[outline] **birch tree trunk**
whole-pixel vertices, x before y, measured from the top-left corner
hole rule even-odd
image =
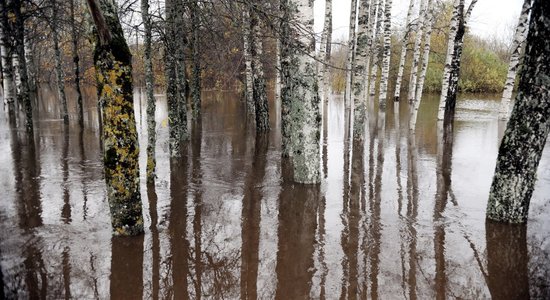
[[[8,109],[10,114],[14,114],[15,86],[14,79],[14,73],[11,56],[13,49],[10,37],[8,36],[9,24],[7,18],[7,8],[4,1],[0,1],[0,16],[1,20],[0,33],[0,49],[2,68],[3,90],[4,102],[8,105]]]
[[[353,64],[355,60],[356,36],[356,28],[357,0],[351,0],[351,7],[349,29],[348,52],[346,71],[346,86],[345,90],[346,98],[346,108],[349,108],[351,106],[352,92],[352,73],[354,68]]]
[[[415,95],[417,80],[418,76],[417,75],[419,62],[420,58],[422,35],[423,30],[425,26],[424,21],[427,9],[426,4],[426,0],[421,0],[418,21],[417,21],[415,41],[413,51],[413,56],[411,70],[409,85],[408,94],[408,98],[410,104],[416,102]]]
[[[185,51],[187,43],[185,20],[185,2],[177,0],[173,2],[175,15],[174,25],[175,33],[175,46],[176,80],[177,90],[179,102],[178,109],[178,113],[182,128],[181,139],[185,141],[189,138],[188,134],[187,119],[187,78],[186,74]]]
[[[178,47],[180,42],[178,32],[182,30],[178,26],[177,15],[178,9],[178,5],[175,0],[168,0],[165,2],[166,18],[166,30],[165,53],[165,75],[167,87],[166,92],[168,107],[169,138],[170,142],[170,152],[172,157],[176,157],[180,155],[182,147],[182,142],[188,138],[187,121],[182,118],[185,107],[185,98],[182,97],[183,93],[180,92],[181,86],[178,80]]]
[[[288,77],[283,79],[284,88],[283,97],[287,97],[290,105],[290,139],[292,152],[294,175],[294,182],[309,184],[315,184],[320,182],[320,129],[321,121],[316,70],[315,53],[315,42],[313,30],[313,2],[308,0],[281,0],[281,6],[292,25],[300,29],[282,30],[281,40],[284,47],[291,46],[287,49],[289,54],[282,62],[282,68],[290,68],[283,72]],[[296,37],[291,34],[301,32],[297,40],[291,40]],[[283,27],[290,25],[283,23]]]
[[[332,29],[331,27],[332,13],[332,0],[325,0],[325,12],[323,32],[322,32],[320,48],[318,59],[319,67],[319,85],[321,89],[325,90],[326,68],[326,64],[328,64],[328,58],[327,47],[331,42],[328,38]],[[327,101],[327,99],[324,100]]]
[[[391,51],[391,16],[392,0],[386,0],[385,7],[384,30],[384,36],[383,57],[381,78],[380,85],[379,102],[379,106],[381,109],[385,109],[386,105],[387,92],[388,88],[388,80],[390,67]]]
[[[94,61],[97,76],[100,101],[102,105],[103,119],[103,144],[105,179],[107,184],[107,194],[109,202],[113,230],[115,235],[137,235],[143,233],[143,220],[139,178],[139,147],[133,105],[133,99],[131,57],[130,51],[126,43],[114,3],[109,0],[87,0],[88,4],[96,29],[96,35]]]
[[[511,99],[518,70],[524,44],[527,37],[529,16],[531,8],[531,4],[532,0],[525,0],[522,9],[511,47],[512,51],[509,64],[507,76],[504,87],[503,96],[502,94],[499,116],[500,120],[505,120],[509,117],[511,103]]]
[[[452,17],[450,23],[448,36],[447,49],[443,74],[442,84],[438,112],[438,120],[443,120],[447,98],[447,92],[449,87],[449,83],[451,68],[451,64],[453,60],[454,46],[455,37],[457,33],[458,28],[459,16],[460,12],[459,11],[464,4],[464,0],[454,0],[453,5],[453,10]]]
[[[379,66],[380,60],[380,55],[382,48],[382,30],[381,30],[384,11],[385,5],[384,7],[385,0],[378,0],[376,22],[376,26],[374,30],[373,39],[371,58],[372,63],[370,71],[369,94],[370,98],[374,98],[376,90],[376,82],[378,75]]]
[[[260,58],[263,56],[263,43],[261,37],[261,24],[256,12],[252,10],[250,19],[251,23],[251,29],[252,33],[251,44],[252,65],[253,75],[253,92],[255,108],[256,132],[266,132],[270,130],[269,119],[268,100],[267,98],[265,76],[264,77],[263,65]]]
[[[83,99],[80,84],[80,60],[78,52],[78,38],[76,22],[75,17],[75,0],[69,0],[70,8],[71,35],[72,41],[72,51],[74,67],[74,73],[75,77],[74,79],[77,96],[77,105],[78,123],[82,129],[84,125],[83,108]]]
[[[200,27],[199,8],[198,0],[193,0],[191,3],[191,16],[192,38],[192,76],[191,87],[193,118],[195,120],[199,118],[201,114],[201,70],[200,63],[199,46],[200,42],[199,27]]]
[[[248,115],[254,115],[254,111],[255,107],[253,95],[253,81],[252,64],[252,60],[250,42],[251,35],[250,18],[250,12],[249,8],[244,4],[242,8],[243,12],[242,22],[243,38],[243,53],[245,64],[245,95],[247,111]]]
[[[395,87],[394,96],[394,101],[399,101],[400,97],[402,80],[406,61],[407,46],[409,38],[412,28],[411,21],[412,13],[414,8],[415,0],[410,0],[410,2],[406,19],[405,28],[405,33],[402,40],[402,44],[401,48],[399,65]]]
[[[33,95],[37,95],[37,81],[38,71],[36,63],[35,65],[35,60],[33,51],[33,47],[32,47],[29,39],[27,38],[28,34],[28,29],[26,37],[25,35],[24,48],[25,56],[27,64],[27,68],[29,83],[28,81],[29,88],[29,92]]]
[[[156,125],[155,116],[156,104],[154,96],[154,83],[153,68],[151,56],[152,46],[152,29],[151,18],[149,14],[149,0],[141,0],[141,10],[144,27],[144,50],[145,80],[147,103],[147,134],[148,138],[147,147],[147,163],[146,174],[147,182],[153,183],[155,178],[155,173],[156,161],[155,156],[156,134]]]
[[[429,62],[429,57],[431,45],[431,35],[433,28],[434,17],[432,8],[430,9],[432,1],[428,0],[428,9],[426,12],[424,33],[424,50],[422,56],[422,65],[419,77],[417,82],[415,99],[414,106],[412,111],[409,125],[409,129],[414,130],[416,125],[418,111],[421,103],[424,83]]]
[[[69,121],[67,102],[64,85],[64,75],[63,66],[60,48],[59,42],[59,38],[58,27],[60,24],[58,13],[58,3],[55,1],[51,1],[52,9],[52,21],[50,25],[52,32],[52,37],[54,49],[55,63],[55,68],[57,84],[58,95],[61,102],[62,110],[62,118],[64,123],[68,125]]]
[[[32,106],[29,90],[27,69],[24,46],[24,21],[22,11],[22,0],[15,0],[12,2],[13,8],[13,14],[15,18],[14,42],[15,50],[15,54],[19,57],[18,62],[19,68],[18,72],[21,83],[19,95],[20,102],[25,106],[26,124],[26,130],[29,137],[34,137]]]
[[[458,16],[458,27],[455,35],[453,55],[449,71],[449,80],[447,86],[444,108],[441,112],[441,102],[440,105],[438,115],[438,120],[441,114],[441,121],[446,115],[450,117],[454,115],[457,94],[458,92],[458,84],[460,72],[461,61],[464,42],[464,37],[468,20],[477,1],[478,0],[473,0],[471,1],[467,11],[464,11],[464,0],[461,0],[459,5]]]
[[[354,139],[362,140],[364,135],[364,122],[366,114],[366,90],[365,85],[367,78],[366,64],[368,59],[368,43],[369,39],[368,32],[370,1],[360,1],[358,11],[358,28],[356,50],[356,54],[354,58],[352,84],[354,110],[353,111],[354,120],[353,125],[353,133]]]
[[[527,221],[530,201],[536,180],[537,169],[550,129],[550,39],[550,2],[543,0],[534,0],[532,8],[528,34],[526,44],[525,62],[519,84],[518,93],[498,154],[495,172],[489,195],[487,210],[487,218],[492,220],[510,223],[523,223]]]

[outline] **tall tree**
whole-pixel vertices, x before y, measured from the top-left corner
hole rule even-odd
[[[373,11],[376,17],[376,23],[371,26],[373,26],[372,31],[373,31],[372,46],[370,47],[371,53],[370,62],[371,60],[370,69],[369,92],[369,96],[372,100],[374,98],[376,89],[376,82],[378,75],[380,59],[380,55],[382,48],[382,21],[384,13],[384,0],[377,0],[376,10]]]
[[[245,94],[247,113],[250,115],[254,115],[255,106],[254,102],[253,91],[253,81],[252,60],[250,40],[252,32],[251,31],[250,14],[250,10],[246,5],[242,5],[242,20],[243,42],[243,57],[245,64]]]
[[[360,1],[358,11],[358,28],[356,50],[356,54],[354,58],[353,69],[352,85],[354,109],[353,135],[355,139],[363,140],[364,132],[364,122],[366,115],[366,90],[365,85],[367,78],[367,72],[366,65],[368,58],[368,42],[369,40],[368,31],[370,0],[366,1]]]
[[[282,58],[283,78],[283,87],[282,91],[283,105],[288,105],[286,109],[291,108],[286,121],[291,124],[282,124],[289,127],[283,129],[290,129],[290,139],[286,141],[291,143],[292,158],[294,173],[294,181],[301,183],[314,184],[320,182],[320,144],[319,146],[321,120],[315,57],[315,42],[313,30],[313,2],[308,0],[281,0],[282,13],[284,17],[281,33]]]
[[[346,99],[347,107],[351,106],[352,92],[352,73],[354,68],[353,64],[354,60],[356,43],[356,31],[357,7],[357,0],[351,0],[351,7],[349,27],[348,48],[348,52],[346,70],[346,90],[345,92],[347,96]]]
[[[146,176],[149,183],[154,182],[156,161],[155,156],[156,132],[155,112],[156,108],[156,104],[154,96],[154,81],[152,59],[151,50],[152,52],[152,29],[151,18],[149,12],[149,0],[141,0],[141,11],[145,34],[144,43],[145,80],[147,103],[147,133],[148,137],[147,148],[147,161]]]
[[[328,54],[327,50],[328,46],[331,42],[329,39],[332,30],[331,26],[332,16],[332,0],[325,0],[325,11],[323,31],[322,30],[320,49],[318,58],[319,68],[319,86],[323,89],[325,88],[326,66],[328,63]]]
[[[3,90],[4,101],[8,104],[8,109],[10,114],[14,114],[14,106],[15,94],[14,69],[12,63],[11,55],[13,51],[13,46],[12,39],[8,33],[13,32],[8,21],[8,15],[6,1],[0,1],[0,39],[0,49],[2,68]]]
[[[398,71],[395,86],[394,97],[395,101],[399,101],[401,90],[401,86],[404,69],[406,61],[406,55],[408,47],[408,42],[412,27],[411,19],[414,7],[415,0],[410,0],[408,11],[405,24],[405,32],[402,41]]]
[[[427,8],[426,4],[426,0],[421,0],[418,19],[416,27],[416,33],[413,51],[413,56],[410,77],[408,93],[408,99],[410,103],[415,103],[415,93],[418,75],[417,75],[420,58],[421,50],[422,32],[424,28],[424,22]]]
[[[503,96],[502,94],[499,116],[501,120],[507,119],[510,112],[511,99],[517,74],[519,67],[523,49],[528,31],[528,23],[532,0],[524,0],[524,2],[514,36],[511,48],[512,52],[510,59],[507,76],[504,87]]]
[[[391,16],[392,0],[386,0],[385,6],[384,29],[383,45],[383,49],[382,70],[380,83],[379,102],[379,106],[381,109],[385,109],[388,87],[388,80],[390,68],[391,50]]]
[[[449,58],[446,59],[443,82],[438,113],[438,120],[443,120],[446,115],[450,117],[454,115],[454,111],[456,103],[456,99],[458,91],[458,85],[464,41],[464,37],[466,30],[467,23],[477,0],[472,0],[466,11],[465,8],[464,0],[459,0],[455,7],[455,12],[453,15],[453,19],[456,15],[456,30],[451,29],[454,33],[452,42],[449,37],[449,42],[447,55],[451,54],[450,63],[447,64]]]
[[[251,11],[250,23],[251,21],[251,39],[250,37],[251,45],[252,64],[253,78],[253,95],[255,106],[255,112],[256,128],[257,132],[266,132],[270,130],[269,119],[268,100],[267,98],[265,76],[264,75],[263,64],[261,60],[263,53],[263,44],[261,36],[261,22],[256,11],[259,8],[255,5]]]
[[[74,76],[75,87],[77,95],[77,105],[78,123],[82,129],[84,125],[83,108],[83,100],[80,83],[81,79],[80,70],[80,59],[78,51],[78,39],[77,26],[75,16],[75,5],[76,0],[69,0],[70,10],[70,20],[71,30],[72,48],[72,52],[74,67]]]
[[[489,195],[487,210],[487,218],[492,220],[513,223],[523,223],[527,220],[530,200],[532,195],[536,179],[536,172],[550,129],[550,39],[550,2],[543,0],[534,0],[532,8],[526,45],[525,61],[519,84],[518,94],[499,149],[495,172]]]
[[[200,15],[200,8],[198,0],[192,0],[190,5],[191,13],[191,18],[192,40],[191,44],[192,56],[192,73],[191,88],[192,102],[193,118],[194,120],[199,118],[201,113],[201,75],[200,50],[199,48],[200,44],[200,35],[199,31],[201,23]]]
[[[62,111],[61,113],[63,121],[67,125],[69,122],[67,101],[64,84],[65,78],[63,68],[63,63],[61,55],[59,31],[60,30],[61,22],[59,14],[59,5],[60,5],[57,1],[53,0],[50,2],[52,9],[52,18],[50,23],[50,27],[52,32],[52,37],[54,49],[55,65],[57,89],[59,98],[61,102]]]
[[[131,54],[126,42],[118,16],[115,4],[109,0],[87,0],[88,4],[96,29],[96,35],[94,55],[94,63],[97,75],[100,102],[102,106],[103,122],[103,147],[105,179],[107,184],[107,194],[110,206],[112,227],[115,235],[135,235],[143,233],[143,226],[142,205],[139,180],[139,147],[133,105],[133,92],[131,58]]]

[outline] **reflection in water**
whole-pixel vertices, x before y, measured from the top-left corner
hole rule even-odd
[[[317,221],[316,216],[320,195],[319,187],[314,185],[292,184],[288,184],[283,187],[279,198],[279,218],[277,262],[276,270],[277,274],[277,289],[275,299],[307,299],[310,294],[313,272],[313,267],[314,263],[313,258],[315,238],[315,232],[317,225]]]
[[[144,184],[142,191],[147,194],[149,210],[145,237],[122,239],[111,238],[95,107],[86,110],[87,128],[63,127],[57,116],[57,101],[44,93],[35,137],[29,139],[7,114],[0,117],[0,156],[0,187],[3,191],[0,211],[0,298],[151,298],[155,299],[246,298],[313,299],[476,298],[549,298],[548,275],[550,271],[550,245],[546,237],[550,215],[545,197],[550,193],[550,178],[546,171],[550,161],[550,151],[544,152],[528,226],[516,227],[485,223],[484,212],[498,147],[499,127],[497,120],[498,100],[470,98],[459,100],[454,126],[439,126],[435,120],[438,98],[429,96],[422,100],[415,132],[408,131],[408,103],[399,103],[384,113],[370,110],[364,140],[353,140],[349,133],[351,111],[345,110],[341,97],[330,97],[323,107],[322,160],[323,182],[316,186],[300,185],[284,180],[286,167],[281,164],[281,138],[273,117],[271,134],[257,137],[252,125],[243,121],[244,107],[238,95],[227,93],[218,94],[218,100],[206,92],[203,104],[203,121],[192,124],[191,137],[179,158],[170,160],[167,143],[168,129],[162,125],[167,116],[164,96],[158,98],[157,180],[153,186]]]

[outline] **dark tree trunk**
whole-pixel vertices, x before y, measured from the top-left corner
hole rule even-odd
[[[530,200],[534,189],[537,169],[550,129],[550,39],[550,2],[545,0],[534,0],[533,4],[532,13],[526,47],[525,62],[514,107],[501,144],[499,150],[494,178],[491,186],[487,210],[487,218],[498,221],[513,223],[523,223],[527,220]]]
[[[75,0],[70,0],[69,2],[70,6],[71,24],[72,51],[74,67],[74,73],[75,77],[74,79],[77,96],[77,106],[78,122],[80,127],[83,128],[84,124],[83,109],[83,99],[80,84],[80,58],[78,52],[78,38],[77,27],[75,17]]]
[[[23,4],[21,0],[13,0],[12,4],[13,13],[15,17],[15,28],[14,32],[15,36],[15,53],[18,57],[19,63],[19,75],[21,82],[21,88],[19,92],[19,97],[20,103],[23,103],[25,109],[26,121],[26,130],[30,137],[34,135],[33,126],[32,105],[29,90],[27,68],[24,47],[24,21],[21,9]]]
[[[251,32],[250,39],[250,47],[252,59],[253,87],[253,97],[255,105],[255,110],[256,128],[257,132],[266,132],[270,130],[269,119],[268,102],[266,90],[266,83],[261,58],[263,54],[263,43],[261,39],[261,22],[253,8],[250,12]]]
[[[139,147],[134,114],[131,57],[130,51],[126,43],[114,4],[109,0],[87,0],[97,31],[94,55],[94,61],[98,83],[98,90],[103,116],[103,145],[105,177],[107,185],[107,194],[109,201],[112,225],[115,235],[135,235],[143,233],[143,221],[141,196],[139,186]]]

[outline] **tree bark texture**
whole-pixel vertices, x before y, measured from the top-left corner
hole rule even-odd
[[[243,5],[242,9],[243,9],[242,27],[243,33],[243,56],[245,63],[245,94],[247,113],[250,115],[254,115],[255,106],[254,102],[253,91],[253,83],[252,60],[250,41],[251,35],[250,11],[247,5]]]
[[[365,85],[367,78],[367,72],[366,65],[368,58],[368,43],[369,39],[368,32],[370,1],[360,1],[358,11],[358,28],[356,48],[356,54],[354,58],[353,69],[352,86],[354,110],[353,111],[354,120],[353,124],[353,135],[355,139],[363,139],[364,131],[364,122],[366,115],[366,90]]]
[[[395,101],[399,101],[400,97],[402,80],[403,77],[406,60],[407,46],[409,38],[412,28],[411,21],[412,13],[414,8],[415,0],[410,0],[410,2],[406,19],[405,32],[402,41],[398,71],[395,85],[394,98]]]
[[[491,186],[487,210],[487,218],[492,220],[511,223],[523,223],[527,220],[530,200],[532,195],[536,179],[537,168],[550,130],[550,39],[550,2],[542,0],[534,0],[526,45],[525,62],[519,83],[518,94],[499,149],[494,178]]]
[[[325,89],[326,70],[328,62],[328,54],[327,49],[328,45],[332,41],[328,39],[331,34],[332,7],[332,0],[325,0],[325,9],[324,24],[321,39],[320,49],[318,59],[319,69],[318,74],[319,72],[319,85],[321,89]],[[324,100],[327,101],[327,99]]]
[[[345,91],[346,95],[346,108],[351,107],[352,91],[352,73],[354,68],[353,64],[355,59],[356,39],[356,33],[357,5],[357,0],[351,0],[351,8],[349,28],[348,53],[346,69],[346,87]]]
[[[124,38],[115,5],[109,0],[88,0],[89,7],[97,29],[94,56],[94,62],[97,75],[99,94],[103,117],[103,149],[105,178],[107,185],[107,194],[110,206],[112,226],[115,235],[135,235],[143,233],[143,221],[139,174],[139,147],[133,105],[131,54]]]
[[[268,102],[266,90],[266,83],[261,58],[263,55],[263,43],[261,37],[261,23],[257,13],[253,10],[250,17],[252,35],[251,36],[251,50],[252,60],[253,82],[253,95],[255,107],[256,132],[266,132],[270,130],[269,117]]]
[[[83,108],[83,99],[80,84],[80,58],[78,52],[78,38],[76,22],[75,17],[75,0],[69,0],[70,10],[71,33],[72,43],[72,52],[74,67],[74,73],[75,77],[74,79],[77,96],[77,105],[78,123],[82,129],[84,125]]]
[[[408,97],[409,103],[413,103],[416,101],[415,96],[416,87],[418,75],[418,68],[420,59],[421,49],[422,33],[425,25],[424,22],[427,8],[426,5],[426,0],[421,0],[420,5],[419,14],[416,29],[416,33],[414,45],[413,50],[413,56],[411,70],[409,85],[408,93]]]
[[[61,115],[64,123],[68,125],[69,121],[67,101],[64,84],[65,78],[63,68],[63,64],[59,42],[59,28],[60,24],[58,6],[59,4],[55,1],[51,1],[52,11],[52,19],[50,25],[52,32],[52,37],[54,49],[55,63],[55,67],[57,88],[59,99],[61,103],[62,110]]]
[[[379,107],[384,110],[386,106],[387,93],[388,89],[388,81],[390,68],[391,50],[391,16],[392,0],[386,0],[385,7],[384,27],[383,48],[382,70],[380,84],[379,103]]]
[[[199,7],[198,0],[193,0],[191,3],[191,16],[192,38],[192,79],[191,83],[192,107],[192,115],[194,121],[199,118],[201,114],[201,69],[199,49],[200,41],[199,29],[200,27]]]
[[[29,90],[27,69],[24,46],[24,21],[21,9],[23,4],[21,0],[15,0],[11,2],[13,6],[13,14],[15,18],[15,28],[14,32],[15,36],[14,39],[15,51],[15,55],[17,55],[19,68],[18,72],[21,84],[18,97],[21,104],[22,102],[25,108],[26,124],[26,131],[29,136],[33,136],[34,132],[33,126],[32,105]]]
[[[528,26],[529,16],[531,9],[531,4],[532,0],[525,0],[522,9],[511,47],[512,51],[509,64],[507,76],[504,87],[499,114],[499,118],[502,120],[506,120],[509,116],[510,110],[512,93],[514,88],[516,78],[519,67],[523,49],[528,31]]]
[[[371,62],[370,71],[369,92],[369,96],[373,99],[375,95],[376,89],[376,82],[378,75],[379,66],[380,60],[380,55],[382,48],[382,21],[384,13],[384,7],[385,0],[378,0],[377,3],[378,3],[376,11],[376,24],[373,30],[373,37],[371,51]]]
[[[152,29],[151,18],[149,14],[149,0],[141,0],[141,10],[145,33],[144,40],[144,53],[145,75],[145,83],[147,103],[147,107],[146,111],[147,115],[147,135],[148,139],[147,146],[147,158],[146,177],[148,182],[154,182],[155,176],[156,159],[155,158],[156,132],[156,125],[155,116],[156,104],[154,96],[154,81],[152,60],[151,56],[152,46]]]
[[[11,30],[7,18],[7,9],[5,1],[0,1],[1,24],[0,31],[0,46],[2,69],[3,89],[4,103],[8,104],[9,113],[14,114],[15,91],[14,72],[11,56],[13,51],[12,40],[8,34]]]

